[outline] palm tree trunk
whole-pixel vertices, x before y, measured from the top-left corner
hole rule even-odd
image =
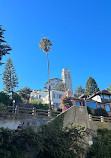
[[[47,59],[48,71],[48,83],[49,89],[48,87],[49,95],[49,116],[51,116],[51,106],[50,93],[50,88],[49,75],[49,65],[48,52],[47,53]]]

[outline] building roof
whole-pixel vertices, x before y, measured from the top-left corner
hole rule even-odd
[[[104,90],[97,92],[93,94],[88,97],[89,99],[92,98],[97,95],[110,95],[111,97],[111,93],[108,91],[104,89]]]
[[[85,98],[85,99],[89,97],[90,96],[86,94],[82,94],[82,95],[78,97],[79,99],[84,98]]]
[[[79,98],[71,97],[70,96],[71,100],[78,101],[84,101],[84,99],[83,98]]]

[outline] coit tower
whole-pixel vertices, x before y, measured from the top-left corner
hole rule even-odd
[[[63,70],[62,68],[62,81],[65,85],[65,89],[70,91],[71,92],[71,96],[73,96],[73,93],[72,84],[70,70],[68,68],[64,68]]]

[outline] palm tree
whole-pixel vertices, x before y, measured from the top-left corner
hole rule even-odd
[[[50,93],[50,89],[49,76],[49,65],[48,52],[49,52],[51,48],[49,48],[53,45],[52,44],[48,38],[42,38],[42,39],[39,44],[41,50],[42,48],[44,53],[45,52],[47,54],[47,58],[48,72],[48,80],[49,90],[48,88],[49,92],[49,110],[50,114],[49,114],[51,117],[51,106]]]

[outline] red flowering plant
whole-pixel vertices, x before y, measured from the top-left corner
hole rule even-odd
[[[61,98],[61,103],[59,107],[60,110],[61,108],[63,112],[64,111],[71,107],[73,104],[70,97],[67,97],[65,96]]]

